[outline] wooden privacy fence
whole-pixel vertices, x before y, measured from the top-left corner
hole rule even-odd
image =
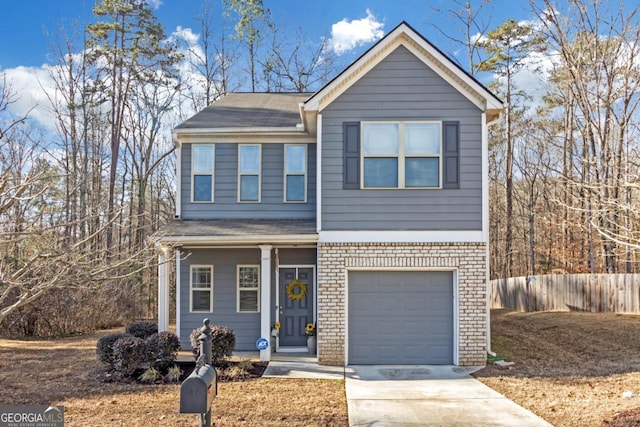
[[[625,313],[640,313],[640,274],[565,274],[563,275],[543,275],[528,277],[519,277],[504,279],[496,279],[491,281],[491,308],[506,308],[519,311],[545,311],[549,310],[564,311],[610,312]]]

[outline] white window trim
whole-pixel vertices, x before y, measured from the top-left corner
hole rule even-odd
[[[361,125],[362,129],[369,124],[398,124],[398,154],[384,154],[364,155],[364,138],[361,137],[360,146],[361,155],[360,156],[360,188],[364,190],[396,189],[411,190],[417,189],[422,190],[432,190],[442,189],[443,182],[443,134],[442,121],[363,121]],[[404,154],[404,128],[405,124],[436,124],[440,125],[440,154],[436,155],[414,154]],[[365,158],[398,158],[398,187],[366,187],[364,181],[365,173],[364,162]],[[420,187],[407,187],[405,184],[405,158],[438,158],[439,169],[438,170],[438,186]],[[360,134],[363,135],[363,130]]]
[[[214,203],[215,187],[215,161],[216,155],[215,144],[192,144],[191,149],[191,179],[190,183],[191,187],[191,203]],[[194,178],[196,174],[194,171],[194,156],[195,150],[193,149],[197,146],[210,146],[212,149],[212,162],[210,171],[211,177],[211,201],[196,201],[194,195],[195,197],[195,185]]]
[[[194,264],[190,265],[189,272],[189,308],[191,313],[213,313],[213,304],[214,282],[214,265]],[[210,311],[202,310],[193,310],[193,290],[204,290],[204,288],[193,288],[193,270],[196,268],[209,268],[211,272],[211,285],[209,290],[210,294]]]
[[[307,144],[285,144],[284,151],[283,184],[284,189],[283,198],[284,203],[307,203],[308,167],[308,154],[309,152]],[[298,173],[287,173],[286,167],[287,165],[287,148],[291,146],[303,146],[305,149],[305,158],[304,165],[305,169],[304,174],[304,200],[292,200],[294,201],[287,200],[287,175],[298,176],[302,175]]]
[[[238,172],[237,183],[237,203],[261,203],[261,191],[262,169],[262,144],[238,144],[238,163],[237,168]],[[258,170],[257,174],[258,178],[258,200],[241,200],[241,176],[255,176],[257,173],[243,173],[242,174],[240,164],[241,159],[240,155],[242,146],[254,147],[258,147]]]
[[[237,265],[236,282],[236,297],[237,305],[236,309],[237,313],[259,313],[261,308],[260,306],[261,286],[261,278],[260,265],[256,264],[250,264],[244,265]],[[257,310],[253,311],[241,311],[240,308],[240,268],[253,268],[257,269],[258,285],[255,289],[257,298]],[[253,288],[241,288],[246,291],[249,290],[253,290]]]

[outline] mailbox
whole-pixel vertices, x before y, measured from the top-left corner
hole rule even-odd
[[[213,399],[217,393],[217,381],[215,368],[209,365],[204,365],[195,369],[182,383],[180,391],[180,413],[195,413],[204,414],[209,412]]]

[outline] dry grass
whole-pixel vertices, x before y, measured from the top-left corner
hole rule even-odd
[[[511,368],[488,367],[477,374],[480,380],[557,426],[640,425],[640,411],[617,424],[607,423],[618,414],[640,407],[640,316],[581,313],[520,313],[497,311],[492,314],[493,350],[517,363]],[[97,374],[100,366],[95,357],[95,343],[103,333],[55,340],[25,341],[0,339],[0,404],[50,404],[65,405],[66,426],[192,426],[198,424],[197,415],[182,415],[178,413],[179,385],[144,385],[101,382]],[[221,382],[213,410],[213,423],[217,426],[348,426],[347,408],[343,381],[277,379],[257,379],[238,382]],[[624,391],[633,391],[634,397],[623,398]]]
[[[179,385],[151,385],[106,383],[98,379],[101,367],[95,356],[95,345],[98,338],[108,332],[54,340],[28,341],[0,339],[0,404],[52,404],[65,406],[65,426],[188,426],[198,425],[198,416],[179,414]],[[257,379],[238,382],[223,382],[218,385],[218,395],[214,402],[212,420],[214,426],[348,426],[347,407],[343,381],[276,379]]]
[[[554,312],[524,313],[497,311],[492,314],[493,350],[516,364],[509,368],[488,367],[475,375],[483,382],[556,426],[599,426],[621,413],[640,407],[640,316],[624,315],[609,313]],[[632,417],[620,425],[640,425],[640,420],[635,424]],[[625,391],[633,392],[634,396],[630,398],[622,397]]]

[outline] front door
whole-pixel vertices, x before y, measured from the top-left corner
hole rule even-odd
[[[279,319],[281,323],[281,328],[279,332],[279,342],[280,346],[306,346],[305,326],[313,320],[314,269],[307,267],[285,267],[279,269],[279,304],[280,308]]]

